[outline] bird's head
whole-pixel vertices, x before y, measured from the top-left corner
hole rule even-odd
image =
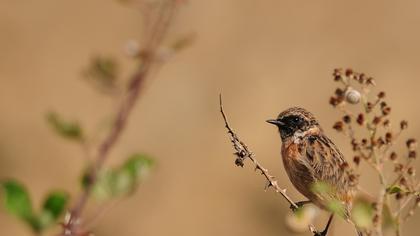
[[[269,123],[275,125],[279,128],[279,130],[282,140],[286,139],[293,136],[297,132],[301,132],[303,133],[313,128],[320,128],[318,122],[313,115],[313,114],[302,108],[296,107],[292,107],[282,112],[278,115],[277,119],[271,119],[266,121]]]

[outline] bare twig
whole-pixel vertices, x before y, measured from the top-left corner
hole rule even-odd
[[[257,160],[254,155],[252,151],[250,151],[247,145],[239,139],[235,132],[233,131],[228,122],[225,114],[223,109],[222,98],[221,93],[219,97],[220,103],[220,111],[222,116],[228,133],[231,141],[235,150],[235,155],[237,156],[235,160],[235,165],[242,167],[244,166],[244,162],[247,158],[251,160],[255,167],[255,171],[260,171],[265,178],[267,182],[265,188],[266,189],[271,188],[277,193],[281,194],[284,199],[289,203],[292,210],[294,211],[300,207],[286,194],[286,189],[281,188],[278,184],[277,180],[269,173],[267,169],[262,166]],[[312,225],[308,225],[309,229],[312,233],[317,233],[316,228]]]
[[[75,205],[70,211],[70,218],[64,223],[62,235],[78,235],[82,232],[79,228],[80,224],[80,217],[83,211],[97,179],[97,175],[109,155],[109,152],[118,140],[127,124],[127,122],[133,108],[137,101],[145,80],[149,75],[154,66],[157,50],[161,43],[173,18],[178,1],[174,0],[163,1],[157,13],[157,16],[149,33],[146,38],[145,46],[143,50],[142,62],[132,77],[129,83],[124,100],[121,103],[116,115],[116,118],[111,128],[110,132],[101,144],[99,145],[94,164],[90,170],[88,183],[84,191],[76,201]]]

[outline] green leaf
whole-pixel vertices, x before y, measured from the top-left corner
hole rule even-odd
[[[104,200],[109,198],[121,196],[121,195],[133,193],[136,189],[140,180],[146,176],[154,163],[152,159],[148,156],[143,154],[134,154],[127,159],[120,167],[115,168],[106,170],[102,170],[98,175],[95,185],[93,188],[93,192],[96,198]],[[84,172],[81,182],[83,188],[86,188],[89,180],[89,175],[88,171]]]
[[[54,224],[57,220],[60,215],[64,212],[69,199],[69,197],[67,193],[60,191],[56,191],[50,193],[46,198],[43,204],[40,215],[31,221],[32,228],[37,229],[40,231]]]
[[[83,74],[87,81],[92,83],[104,92],[110,92],[115,89],[116,89],[117,85],[117,80],[119,72],[119,67],[117,62],[114,57],[96,56],[90,60],[91,61],[87,68],[84,70]]]
[[[142,154],[133,154],[123,165],[121,169],[128,172],[132,177],[133,178],[138,179],[136,178],[142,177],[147,174],[151,167],[153,167],[154,163],[153,159],[146,155]]]
[[[31,228],[33,231],[38,233],[42,232],[45,228],[41,221],[41,217],[38,217],[34,215],[33,216],[29,218],[26,222]]]
[[[367,201],[361,199],[357,199],[354,203],[351,216],[353,221],[358,228],[364,229],[368,228],[372,226],[373,220],[374,210],[371,204]]]
[[[394,185],[392,186],[387,188],[386,190],[388,194],[393,194],[402,192],[402,188],[400,186]]]
[[[53,218],[55,220],[64,212],[69,199],[69,195],[66,193],[62,191],[54,191],[56,192],[51,192],[47,197],[43,205],[42,211],[45,212],[49,213]]]
[[[66,205],[68,201],[68,196],[66,193],[58,191],[50,193],[46,198],[44,202],[43,206],[39,215],[33,212],[32,204],[28,193],[24,186],[18,182],[13,180],[9,180],[2,183],[3,193],[4,191],[4,203],[7,210],[12,214],[23,220],[26,224],[30,226],[33,231],[38,233],[43,231],[45,228],[54,224],[59,216],[64,212]]]
[[[4,196],[4,204],[6,209],[12,214],[26,221],[28,221],[33,217],[33,213],[31,200],[29,195],[26,189],[23,185],[18,182],[14,180],[9,180],[2,183],[2,185]]]
[[[47,114],[47,120],[48,122],[55,131],[60,135],[66,138],[75,140],[79,140],[79,141],[83,139],[83,135],[82,130],[80,126],[77,122],[72,122],[64,121],[58,114],[54,112],[51,112]]]
[[[95,184],[93,187],[93,192],[95,196],[96,197],[101,200],[104,200],[114,196],[115,195],[114,190],[115,176],[115,172],[112,170],[103,170],[98,173]]]

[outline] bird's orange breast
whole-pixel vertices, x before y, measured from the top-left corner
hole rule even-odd
[[[299,158],[300,155],[299,150],[298,144],[297,144],[293,142],[289,144],[283,144],[282,149],[282,154],[283,158],[289,159],[295,159]]]

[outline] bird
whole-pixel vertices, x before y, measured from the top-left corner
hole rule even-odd
[[[338,203],[342,212],[341,216],[351,223],[350,214],[353,200],[355,196],[355,188],[350,177],[346,171],[347,163],[343,155],[337,147],[325,133],[321,127],[318,121],[313,114],[303,108],[297,107],[291,107],[280,113],[276,119],[270,119],[266,121],[278,127],[282,143],[281,148],[281,153],[284,167],[289,178],[294,187],[309,200],[295,203],[300,207],[308,203],[312,203],[320,208],[331,212],[331,202]],[[323,231],[314,233],[315,236],[326,236],[330,225],[334,216],[334,212],[332,212]],[[315,186],[322,184],[328,186],[328,191],[324,192],[316,191]],[[361,236],[362,234],[359,230],[357,235]]]

